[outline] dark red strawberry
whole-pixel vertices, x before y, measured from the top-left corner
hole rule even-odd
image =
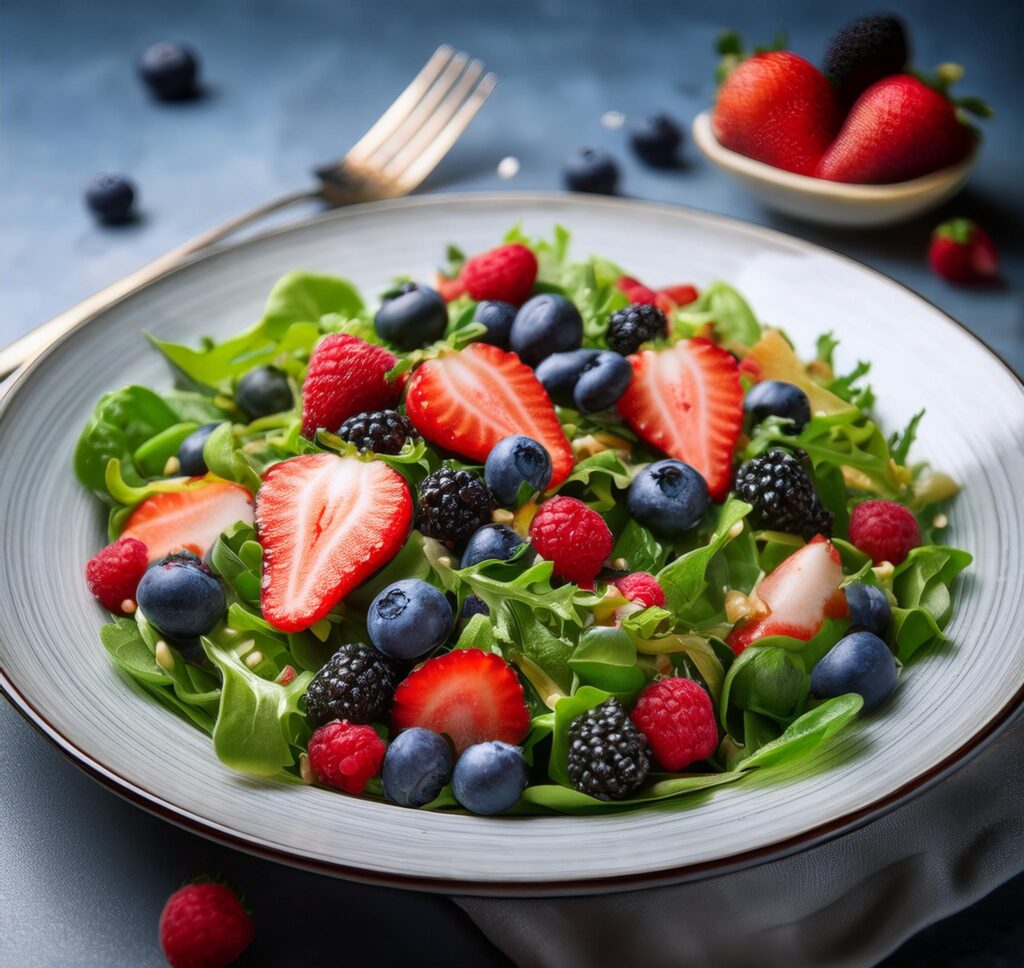
[[[322,339],[312,354],[303,387],[303,435],[312,439],[319,428],[335,432],[345,420],[357,413],[390,409],[398,403],[401,393],[401,381],[388,382],[384,375],[397,363],[397,358],[385,349],[348,334],[332,334]]]
[[[998,256],[993,242],[987,233],[970,220],[958,218],[942,223],[933,233],[928,255],[931,268],[939,276],[956,283],[989,283],[998,278],[999,272]]]
[[[712,123],[717,140],[727,148],[778,168],[812,176],[820,160],[838,131],[842,120],[839,103],[833,87],[822,73],[806,60],[788,51],[773,51],[756,55],[740,63],[728,76],[719,90]]]
[[[136,539],[145,545],[150,562],[182,550],[188,550],[201,558],[206,555],[223,530],[239,521],[253,524],[253,497],[250,491],[240,485],[220,480],[211,480],[184,491],[156,494],[141,502],[130,515],[121,536]]]
[[[297,632],[322,619],[341,599],[397,553],[405,542],[412,522],[413,502],[405,479],[382,462],[324,454],[297,456],[269,468],[255,501],[258,537],[263,549],[262,608],[265,619],[281,631]]]
[[[474,343],[459,351],[448,352],[421,365],[411,378],[406,399],[407,414],[422,436],[431,442],[482,464],[498,440],[514,434],[525,434],[544,446],[552,459],[553,471],[550,487],[558,487],[570,473],[573,463],[573,453],[550,399],[531,368],[522,363],[516,355],[487,344]]]
[[[954,164],[967,156],[975,144],[970,128],[959,120],[953,102],[944,94],[911,75],[901,74],[879,80],[866,90],[853,105],[834,142],[821,159],[816,172],[820,178],[849,183],[892,183],[912,179]]]
[[[535,254],[526,246],[515,243],[503,245],[468,259],[462,269],[459,278],[467,294],[476,301],[492,300],[506,302],[518,306],[529,298],[537,275],[538,265]]]
[[[458,649],[444,655],[430,659],[408,676],[396,689],[392,709],[392,730],[396,732],[413,727],[422,727],[450,736],[458,755],[472,745],[493,739],[516,745],[524,738],[529,728],[530,718],[521,684],[512,668],[498,655],[477,649]]]
[[[705,477],[712,500],[723,501],[731,484],[733,455],[743,421],[743,398],[737,362],[731,354],[705,338],[696,338],[659,350],[646,350],[629,358],[634,370],[634,379],[618,403],[619,412],[631,428],[647,443],[692,466]]]

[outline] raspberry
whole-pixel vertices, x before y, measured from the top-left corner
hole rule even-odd
[[[851,543],[861,551],[870,556],[876,565],[886,560],[896,566],[904,561],[910,550],[921,545],[921,531],[917,520],[911,511],[899,504],[886,500],[872,500],[857,505],[850,516],[849,535]]]
[[[121,615],[123,602],[134,602],[138,585],[147,568],[148,562],[147,547],[143,542],[131,537],[122,537],[96,554],[86,565],[86,579],[90,591],[104,607]]]
[[[398,455],[407,443],[417,437],[416,430],[407,418],[392,410],[377,411],[360,413],[345,420],[337,431],[337,435],[348,442],[356,445],[361,452],[370,451],[377,454]]]
[[[635,603],[648,607],[655,606],[663,606],[667,603],[664,592],[654,575],[644,572],[636,572],[615,580],[614,584],[624,597]]]
[[[457,470],[446,464],[422,480],[419,490],[419,529],[426,536],[435,538],[450,548],[461,548],[472,534],[490,521],[496,504],[487,486],[479,476],[466,470]]]
[[[397,680],[396,670],[375,648],[362,643],[348,643],[342,645],[317,673],[308,686],[305,695],[306,717],[311,726],[318,727],[332,720],[345,720],[359,725],[383,720],[390,708]]]
[[[500,301],[519,306],[530,296],[538,269],[536,256],[529,248],[520,244],[507,244],[470,258],[464,265],[459,277],[468,295],[476,301]]]
[[[613,535],[601,516],[578,499],[569,497],[555,497],[542,505],[530,524],[529,535],[533,546],[542,557],[553,562],[555,574],[584,587],[591,587],[613,547]]]
[[[609,318],[606,341],[610,349],[625,356],[635,353],[644,342],[667,335],[667,323],[665,315],[658,307],[642,303],[636,303],[615,312]]]
[[[568,739],[567,769],[571,783],[577,790],[601,800],[617,800],[625,798],[642,784],[650,768],[650,749],[644,736],[633,723],[617,699],[611,698],[600,705],[577,716],[570,725]]]
[[[616,283],[616,287],[623,292],[632,304],[644,304],[653,306],[657,304],[658,294],[634,278],[627,276],[621,276]]]
[[[369,779],[377,774],[381,766],[386,748],[384,742],[370,725],[356,725],[345,722],[332,722],[317,729],[310,738],[307,749],[310,765],[318,781],[352,794],[361,793]]]
[[[159,941],[171,968],[220,968],[229,964],[239,957],[253,939],[254,927],[251,919],[234,893],[226,885],[210,882],[200,882],[183,887],[170,896],[161,914],[159,924]]]
[[[712,702],[706,691],[696,681],[678,677],[664,679],[651,684],[643,690],[631,714],[632,721],[645,736],[657,761],[664,769],[675,772],[684,769],[695,762],[706,759],[714,753],[718,744],[718,731]]]

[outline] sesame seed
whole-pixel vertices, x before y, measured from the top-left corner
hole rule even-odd
[[[175,659],[167,643],[163,640],[159,640],[156,644],[155,649],[155,660],[160,667],[169,672],[173,670],[175,666]]]
[[[506,156],[498,163],[497,170],[498,177],[505,181],[514,178],[518,173],[520,169],[520,162],[515,156]]]
[[[933,526],[938,529],[945,528],[948,524],[948,518],[944,513],[939,513],[933,519]]]

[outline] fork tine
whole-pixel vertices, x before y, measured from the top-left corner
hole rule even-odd
[[[434,52],[419,73],[377,121],[349,151],[345,158],[354,162],[361,162],[390,138],[442,73],[451,60],[454,50],[450,45],[441,45]]]
[[[399,192],[404,194],[412,191],[431,173],[473,119],[490,95],[497,82],[497,76],[489,72],[432,141],[415,160],[411,162],[405,170],[394,175],[394,181]]]
[[[456,84],[436,105],[419,130],[411,132],[408,139],[387,163],[383,169],[386,177],[395,177],[407,168],[441,131],[476,86],[485,66],[479,60],[472,60]]]

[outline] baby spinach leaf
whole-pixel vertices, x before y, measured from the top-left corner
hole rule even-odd
[[[486,615],[478,614],[471,617],[469,621],[465,624],[454,647],[456,649],[477,649],[487,652],[494,651],[496,640],[494,630],[490,620]]]
[[[204,486],[206,480],[181,477],[143,482],[138,486],[133,486],[126,481],[122,462],[112,458],[108,465],[104,480],[107,493],[118,504],[129,506],[135,505],[156,494],[181,492]],[[131,469],[129,464],[129,473],[134,473]]]
[[[630,471],[618,452],[611,450],[604,450],[577,463],[569,476],[558,489],[579,497],[600,513],[610,510],[616,503],[615,489],[623,490],[629,487],[631,476]]]
[[[568,691],[572,682],[572,672],[569,662],[572,651],[571,645],[557,636],[541,622],[532,608],[523,601],[508,600],[495,606],[491,612],[494,636],[500,642],[521,653],[534,663],[563,691]]]
[[[569,665],[581,682],[605,690],[623,700],[630,700],[647,684],[648,674],[637,665],[637,650],[629,634],[621,628],[598,626],[584,631],[569,660]]]
[[[239,521],[223,532],[213,546],[210,559],[213,569],[227,582],[242,601],[256,606],[260,600],[262,550],[257,540],[253,528]]]
[[[799,657],[784,649],[771,646],[756,645],[746,649],[732,665],[723,685],[720,704],[720,716],[727,731],[739,744],[748,745],[743,714],[752,712],[784,724],[793,721],[804,709],[810,689],[810,676]]]
[[[119,617],[100,628],[100,640],[116,664],[132,677],[154,685],[165,686],[170,684],[169,678],[164,670],[156,661],[152,650],[143,639],[135,620],[127,618]]]
[[[294,323],[319,323],[322,317],[332,313],[347,317],[358,317],[364,310],[364,304],[356,288],[348,281],[339,277],[299,270],[288,273],[277,282],[271,291],[266,304],[262,324],[270,334],[281,334]]]
[[[176,457],[182,441],[199,427],[195,422],[182,422],[172,426],[152,437],[137,448],[134,453],[133,460],[135,465],[145,477],[154,477],[163,475],[169,458]]]
[[[232,425],[226,422],[215,429],[206,441],[203,448],[203,458],[211,473],[226,480],[241,484],[255,494],[261,485],[261,478],[251,465],[242,450],[237,446]]]
[[[620,558],[626,560],[629,571],[644,571],[652,573],[656,572],[664,566],[670,549],[659,542],[652,533],[631,518],[622,530],[617,539],[611,556],[613,560]]]
[[[892,588],[898,604],[893,610],[893,624],[891,635],[900,661],[905,663],[917,652],[945,639],[942,633],[952,614],[952,585],[957,575],[971,563],[972,557],[968,552],[951,547],[931,545],[914,548],[893,573]]]
[[[211,394],[187,390],[173,389],[162,393],[163,398],[178,417],[181,422],[192,422],[198,425],[203,425],[229,419],[229,412],[217,404]]]
[[[657,781],[641,789],[638,793],[626,800],[610,801],[599,800],[570,787],[552,784],[529,786],[524,793],[521,802],[565,814],[598,814],[637,809],[647,804],[725,785],[739,780],[744,774],[737,773],[685,774]]]

